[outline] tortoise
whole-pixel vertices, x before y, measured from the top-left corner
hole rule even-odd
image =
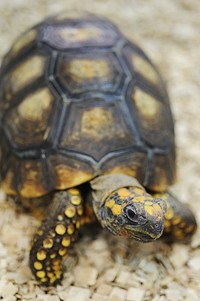
[[[19,201],[28,203],[32,208],[35,200],[44,204],[43,220],[33,240],[30,255],[30,267],[37,280],[45,286],[59,284],[63,275],[63,261],[78,236],[79,228],[86,223],[92,223],[97,219],[101,225],[113,234],[137,240],[141,242],[151,242],[162,236],[171,241],[180,241],[189,240],[197,228],[196,220],[191,210],[167,191],[168,187],[174,183],[176,162],[174,124],[167,91],[164,83],[157,69],[144,52],[135,44],[129,41],[111,21],[91,15],[80,17],[68,17],[64,14],[47,18],[23,34],[15,43],[3,59],[0,74],[0,116],[1,154],[0,163],[1,185],[6,194]]]

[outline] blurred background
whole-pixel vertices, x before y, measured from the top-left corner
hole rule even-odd
[[[172,191],[184,202],[188,203],[196,213],[197,219],[200,224],[200,109],[200,0],[163,1],[157,0],[81,0],[39,0],[32,1],[18,0],[0,0],[0,61],[16,38],[28,28],[41,21],[46,16],[69,10],[83,10],[97,14],[107,18],[114,22],[129,39],[139,44],[156,65],[160,71],[167,85],[176,124],[177,160],[177,183],[172,187]],[[39,287],[33,279],[28,268],[28,251],[31,238],[38,224],[34,218],[16,210],[15,206],[5,200],[5,196],[0,192],[0,296],[9,301],[22,300],[65,300],[82,301],[93,300],[124,301],[141,301],[145,300],[162,301],[167,300],[174,301],[191,300],[196,301],[200,299],[200,230],[194,237],[190,245],[177,245],[169,246],[161,242],[148,246],[135,246],[123,241],[113,241],[101,232],[94,237],[84,238],[77,244],[78,262],[75,268],[66,274],[62,286],[50,290],[48,295]],[[119,263],[120,259],[113,258],[113,252],[119,252],[140,258],[130,265]],[[114,251],[110,243],[112,242],[115,246]]]

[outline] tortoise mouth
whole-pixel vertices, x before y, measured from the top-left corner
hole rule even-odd
[[[162,234],[163,232],[163,224],[157,224],[156,229],[154,224],[154,230],[150,231],[146,230],[150,227],[149,226],[147,221],[145,225],[142,225],[147,229],[140,229],[134,228],[134,231],[133,228],[130,224],[126,226],[127,233],[129,237],[141,242],[151,242],[158,239]]]
[[[141,242],[146,243],[151,242],[155,240],[161,236],[152,235],[144,233],[140,233],[142,232],[138,233],[138,235],[134,235],[133,238],[138,241]]]

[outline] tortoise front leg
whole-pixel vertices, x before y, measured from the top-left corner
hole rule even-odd
[[[69,189],[65,191],[56,192],[53,197],[53,199],[46,216],[41,225],[34,238],[32,247],[30,253],[30,267],[37,280],[44,285],[55,285],[59,283],[62,278],[63,272],[63,258],[67,256],[68,250],[70,248],[77,237],[79,226],[84,222],[83,213],[83,203],[81,195],[78,189]]]
[[[160,197],[166,202],[167,208],[165,215],[164,229],[163,238],[170,242],[186,242],[190,240],[192,236],[195,232],[197,228],[197,223],[194,215],[190,209],[187,205],[181,202],[170,193],[168,192],[163,194],[159,194],[159,198]]]

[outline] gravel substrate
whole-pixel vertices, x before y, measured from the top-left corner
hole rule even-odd
[[[33,216],[26,214],[20,210],[10,201],[6,200],[5,195],[0,192],[0,299],[6,301],[26,300],[49,301],[87,301],[91,300],[100,301],[200,301],[200,229],[195,235],[190,245],[175,244],[170,246],[161,241],[152,244],[142,245],[122,239],[116,239],[101,231],[93,231],[90,235],[88,229],[76,246],[76,255],[66,262],[71,266],[70,271],[66,272],[62,284],[54,288],[45,289],[37,285],[31,274],[28,266],[29,248],[30,241],[38,225],[38,221]],[[82,9],[108,17],[120,26],[125,35],[139,44],[156,64],[166,80],[170,96],[176,124],[178,163],[178,183],[172,187],[172,191],[185,203],[189,203],[196,214],[198,222],[200,223],[200,128],[200,33],[200,0],[163,1],[157,0],[106,0],[97,1],[87,0],[50,1],[46,0],[27,1],[23,0],[0,0],[0,59],[8,49],[11,44],[24,30],[43,19],[47,15],[70,9]]]

